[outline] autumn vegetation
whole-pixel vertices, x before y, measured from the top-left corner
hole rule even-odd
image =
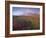
[[[40,20],[39,15],[34,15],[32,16],[13,16],[13,30],[33,30],[40,29]]]

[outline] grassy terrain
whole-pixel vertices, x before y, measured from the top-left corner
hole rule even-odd
[[[35,15],[31,16],[13,16],[13,30],[31,30],[34,29],[32,30],[36,29],[40,29],[40,21],[39,23],[40,20],[38,15]]]

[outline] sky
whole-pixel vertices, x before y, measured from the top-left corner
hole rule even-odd
[[[31,8],[19,7],[13,7],[12,10],[12,15],[16,16],[20,16],[25,15],[23,16],[28,16],[32,14],[39,14],[40,12],[40,8]]]

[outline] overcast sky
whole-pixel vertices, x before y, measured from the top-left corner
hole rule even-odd
[[[14,16],[18,16],[25,15],[26,16],[27,14],[27,17],[30,13],[30,15],[33,14],[39,14],[40,12],[40,8],[30,8],[18,7],[13,7],[12,9],[12,13]]]

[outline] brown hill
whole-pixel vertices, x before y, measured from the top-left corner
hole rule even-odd
[[[17,27],[16,24],[16,18],[20,19],[24,19],[28,21],[29,20],[33,21],[34,25],[34,28],[38,28],[39,16],[40,15],[33,14],[30,16],[13,16],[14,21],[13,19],[13,24],[16,28]]]

